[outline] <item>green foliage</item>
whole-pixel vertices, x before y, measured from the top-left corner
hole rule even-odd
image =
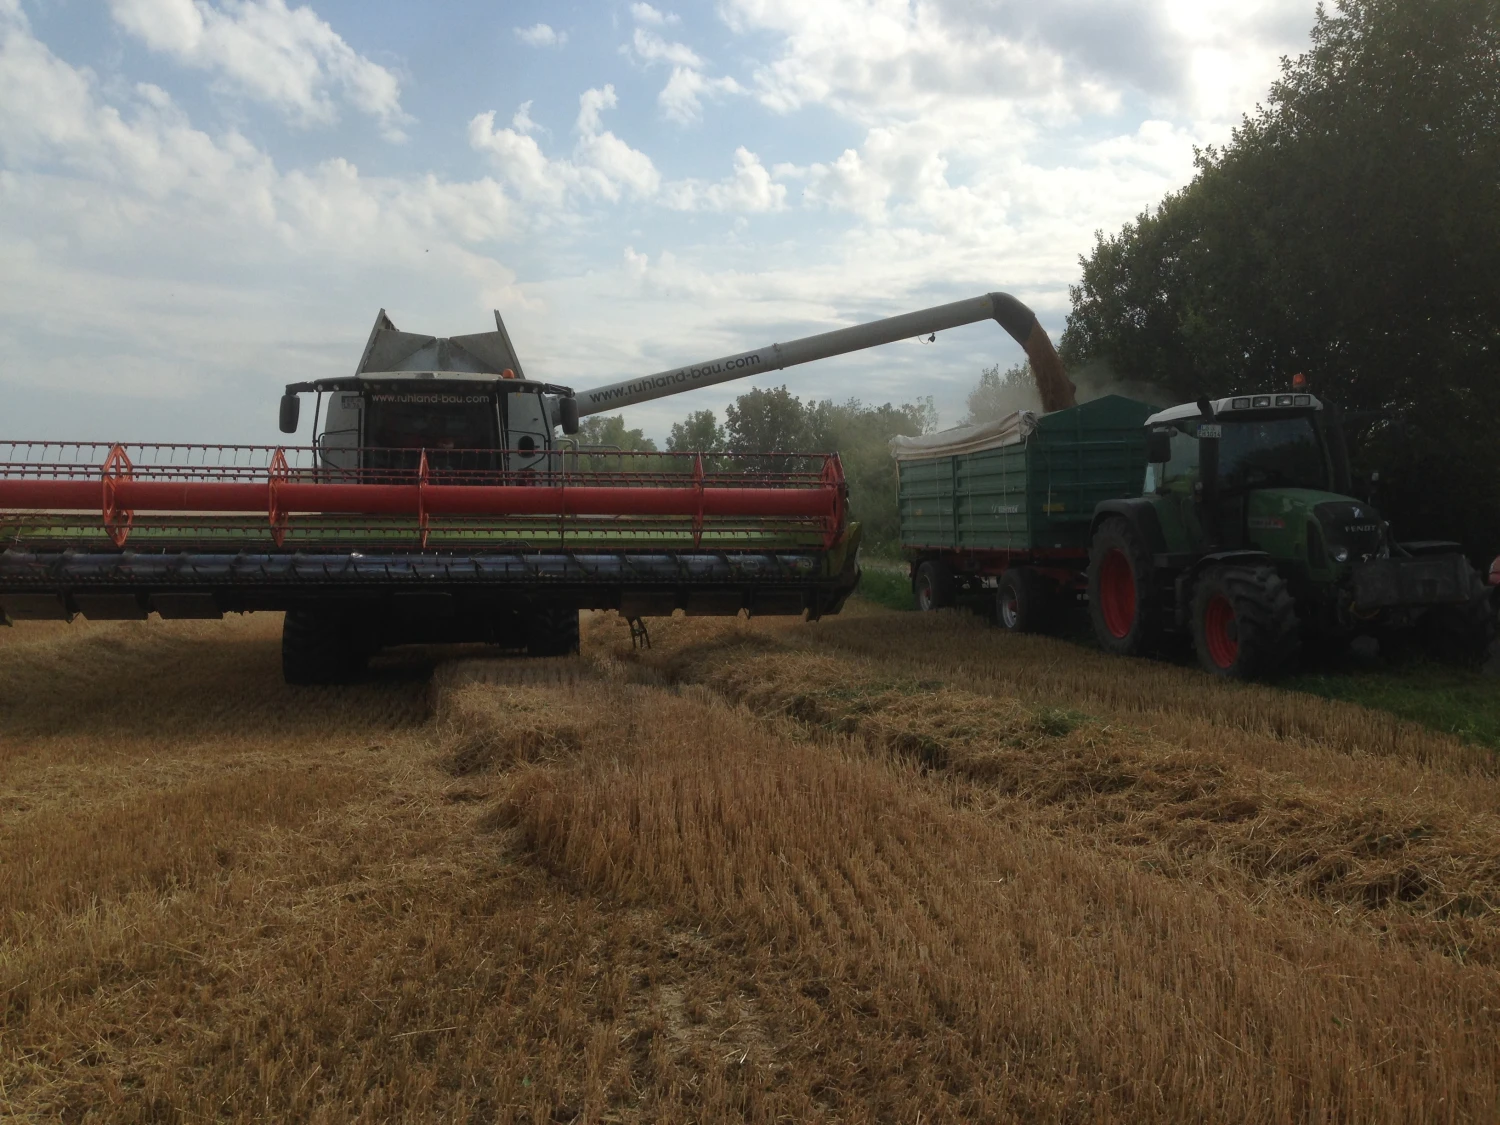
[[[862,569],[857,595],[865,599],[894,610],[911,611],[916,609],[910,579],[904,569],[876,564],[866,564]]]
[[[725,448],[725,433],[711,410],[701,410],[690,413],[684,421],[673,424],[665,446],[669,452],[680,453],[692,452],[696,453],[715,452]]]
[[[1374,498],[1403,538],[1460,537],[1477,557],[1500,551],[1500,475],[1496,463],[1495,425],[1500,405],[1500,0],[1340,0],[1334,13],[1320,9],[1309,52],[1287,63],[1266,104],[1245,120],[1225,149],[1201,151],[1195,181],[1111,237],[1100,236],[1084,267],[1060,350],[1069,366],[1100,360],[1120,377],[1160,384],[1175,400],[1284,386],[1293,373],[1306,371],[1316,390],[1346,407],[1356,468],[1381,470],[1384,484]]]
[[[1041,411],[1040,395],[1029,363],[1023,362],[1013,366],[1002,373],[998,364],[983,370],[977,385],[967,398],[967,413],[962,424],[971,425],[998,420],[1023,409]]]
[[[1500,750],[1500,683],[1494,675],[1423,664],[1367,672],[1311,672],[1287,680],[1286,687],[1326,698],[1354,702],[1373,709],[1383,710],[1438,731]]]
[[[726,408],[725,430],[728,447],[736,452],[803,452],[824,451],[814,449],[809,412],[800,399],[790,394],[786,385],[771,389],[754,389],[742,395]]]
[[[897,478],[895,463],[890,454],[889,440],[896,435],[916,435],[935,428],[937,414],[930,398],[900,405],[868,406],[854,398],[840,404],[829,400],[804,402],[783,387],[753,390],[742,395],[725,410],[724,446],[736,452],[839,452],[849,487],[851,516],[862,524],[866,548],[875,553],[895,551],[899,534],[896,504]]]
[[[606,416],[596,415],[581,420],[577,439],[580,446],[589,447],[609,447],[629,452],[634,451],[655,452],[657,448],[654,440],[646,436],[641,428],[627,429],[622,414]]]

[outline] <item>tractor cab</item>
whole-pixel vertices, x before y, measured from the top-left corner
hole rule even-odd
[[[1331,567],[1389,552],[1382,521],[1370,506],[1350,499],[1347,455],[1338,421],[1331,410],[1309,393],[1236,396],[1174,407],[1148,418],[1148,459],[1143,494],[1153,498],[1173,541],[1200,550],[1264,550],[1301,570],[1326,574]]]
[[[526,379],[498,310],[495,331],[458,337],[440,338],[398,331],[381,309],[354,376],[287,385],[281,406],[281,430],[293,434],[298,428],[301,392],[315,393],[313,442],[320,471],[417,470],[424,455],[430,471],[521,472],[547,470],[558,447],[555,432],[577,433],[577,405],[571,389]]]

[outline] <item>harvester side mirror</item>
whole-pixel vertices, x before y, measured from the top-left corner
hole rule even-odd
[[[580,425],[577,399],[571,395],[559,398],[559,412],[562,431],[566,435],[574,435],[578,433]]]
[[[280,400],[279,423],[281,433],[292,434],[297,431],[300,412],[300,397],[293,393],[285,393]]]
[[[1147,432],[1147,459],[1150,464],[1164,464],[1171,460],[1171,429],[1164,427],[1154,427]]]

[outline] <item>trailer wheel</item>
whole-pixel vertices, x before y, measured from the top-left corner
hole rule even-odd
[[[1428,613],[1422,623],[1427,652],[1436,660],[1463,667],[1476,667],[1486,662],[1495,633],[1494,612],[1487,590],[1463,605],[1438,607]]]
[[[918,566],[914,581],[914,592],[917,608],[925,612],[952,607],[955,603],[955,582],[951,567],[939,560],[929,560]]]
[[[282,642],[282,666],[284,682],[291,685],[318,685],[344,683],[356,678],[366,669],[370,653],[369,647],[350,622],[336,615],[305,609],[292,609],[285,612]]]
[[[1142,655],[1157,647],[1161,633],[1159,600],[1154,587],[1154,567],[1150,553],[1137,530],[1123,518],[1115,517],[1104,520],[1096,531],[1091,545],[1088,584],[1090,614],[1096,638],[1103,649],[1117,655]]]
[[[535,611],[528,619],[526,625],[526,647],[529,655],[539,657],[553,657],[570,655],[579,652],[580,645],[579,612],[575,609],[551,607]]]
[[[996,602],[997,620],[1001,628],[1009,632],[1024,633],[1044,633],[1049,631],[1055,611],[1055,592],[1048,579],[1031,567],[1015,567],[1004,572],[999,583]]]
[[[1224,567],[1209,569],[1199,580],[1194,593],[1192,615],[1195,648],[1202,666],[1210,673],[1227,678],[1250,679],[1269,678],[1294,666],[1301,646],[1301,632],[1294,602],[1284,581],[1272,566]]]

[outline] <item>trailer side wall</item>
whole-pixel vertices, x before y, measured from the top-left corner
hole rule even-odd
[[[1025,551],[1087,548],[1090,522],[1095,505],[1103,500],[1138,495],[1146,469],[1144,421],[1155,408],[1132,399],[1112,395],[1041,417],[1034,432],[1020,443],[972,453],[898,462],[901,543],[908,554],[929,550],[982,550]]]

